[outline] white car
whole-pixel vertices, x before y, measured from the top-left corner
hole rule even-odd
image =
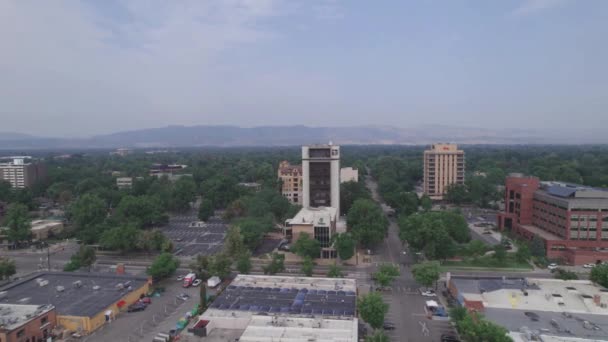
[[[591,268],[595,267],[595,264],[591,263],[587,263],[589,264],[584,264],[583,267],[586,268]]]
[[[558,265],[556,263],[552,263],[550,264],[546,267],[550,270],[554,270],[558,268]]]
[[[435,291],[431,289],[427,290],[421,288],[420,291],[422,296],[429,297],[436,297],[436,295]]]
[[[184,277],[185,276],[181,275],[177,277],[176,280],[179,281],[183,281]]]
[[[198,286],[202,283],[202,280],[200,279],[196,279],[192,284],[193,287],[197,287]]]

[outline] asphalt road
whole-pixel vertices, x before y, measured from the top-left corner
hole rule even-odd
[[[382,291],[384,301],[390,305],[386,320],[395,323],[396,329],[391,331],[385,331],[392,341],[411,342],[440,341],[441,334],[452,330],[449,322],[436,321],[428,319],[424,308],[427,298],[420,295],[418,291],[420,285],[415,281],[411,272],[411,266],[415,263],[408,248],[402,245],[398,235],[398,226],[395,218],[389,218],[389,233],[381,248],[377,248],[378,252],[377,258],[379,262],[387,262],[399,264],[401,276],[393,282],[390,291]],[[366,177],[366,185],[371,190],[373,199],[380,203],[383,203],[377,192],[377,184],[370,177]],[[428,334],[423,332],[423,325],[428,329]]]

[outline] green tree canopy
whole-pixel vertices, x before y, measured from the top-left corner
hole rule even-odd
[[[416,281],[425,287],[429,287],[435,283],[439,279],[440,275],[440,267],[437,261],[424,262],[426,263],[417,264],[412,267],[412,272]]]
[[[0,257],[0,280],[9,279],[12,275],[16,274],[16,267],[14,261],[5,257]]]
[[[390,342],[390,340],[388,336],[381,330],[376,330],[373,335],[366,336],[365,338],[365,342]]]
[[[86,267],[90,272],[90,267],[95,263],[96,259],[96,254],[95,249],[89,246],[84,245],[80,245],[79,250],[71,256],[70,261],[64,265],[64,271],[75,271],[81,268]]]
[[[494,245],[493,251],[494,249],[494,254],[493,256],[496,261],[499,265],[504,265],[506,261],[507,253],[504,245],[502,243],[495,246]]]
[[[349,181],[340,184],[340,208],[343,213],[348,213],[352,205],[356,200],[361,199],[371,199],[371,195],[365,186],[365,182],[360,182]]]
[[[432,201],[428,195],[423,195],[420,200],[420,204],[423,210],[426,211],[430,211],[432,208]]]
[[[371,200],[363,199],[359,199],[354,202],[347,216],[347,223],[351,230],[351,233],[356,241],[364,246],[369,247],[383,240],[388,228],[388,222],[381,209],[376,203]]]
[[[249,274],[251,270],[252,266],[251,261],[251,254],[249,251],[245,250],[237,257],[236,264],[237,271],[241,274]]]
[[[28,208],[22,204],[17,203],[9,206],[5,219],[5,223],[8,228],[8,237],[9,241],[14,242],[25,241],[30,239],[31,235],[31,225],[30,220],[28,214]]]
[[[346,260],[351,259],[355,252],[355,241],[349,233],[342,233],[337,235],[336,236],[335,245],[338,255],[342,260]]]
[[[224,244],[224,252],[230,257],[234,258],[244,253],[246,248],[243,242],[243,239],[239,231],[239,228],[235,226],[231,226],[228,230]]]
[[[396,265],[388,264],[382,264],[376,273],[374,273],[374,277],[379,284],[384,287],[390,285],[395,278],[399,276],[400,272],[399,273],[399,269]]]
[[[284,271],[285,267],[284,266],[284,262],[285,256],[282,254],[277,253],[273,253],[271,261],[269,265],[263,267],[264,274],[268,274],[273,275],[280,272]]]
[[[482,241],[478,240],[472,240],[467,244],[466,248],[467,254],[475,258],[476,258],[483,255],[483,254],[487,252],[488,248]]]
[[[167,222],[168,218],[159,198],[145,195],[141,196],[127,196],[123,197],[116,209],[115,214],[120,220],[133,223],[138,227],[146,227],[163,224]]]
[[[83,229],[88,226],[92,226],[100,224],[104,221],[107,216],[107,209],[106,204],[102,199],[95,195],[85,194],[74,201],[69,209],[69,216],[77,229]]]
[[[515,254],[516,260],[521,263],[524,263],[528,261],[531,257],[531,253],[530,248],[529,248],[527,243],[522,243],[518,246],[518,250]]]
[[[308,233],[301,233],[299,237],[293,245],[292,250],[298,255],[303,258],[308,257],[312,259],[320,257],[321,247],[319,243],[316,239],[311,238]]]
[[[329,267],[327,274],[327,277],[332,278],[339,278],[343,277],[342,270],[335,262],[334,264],[330,265],[330,269]]]
[[[589,279],[594,282],[606,288],[608,288],[608,264],[603,263],[605,264],[596,265],[592,270]]]
[[[306,256],[303,261],[301,266],[301,270],[307,277],[311,277],[313,273],[314,265],[312,258],[311,258],[308,256]]]
[[[147,273],[155,279],[159,279],[166,278],[174,274],[179,266],[179,260],[170,253],[162,253],[157,257],[148,269]]]
[[[171,194],[170,209],[178,212],[185,211],[191,208],[191,202],[193,202],[198,191],[197,186],[192,177],[185,176],[178,179],[173,186]]]
[[[198,214],[198,218],[202,221],[207,221],[214,213],[214,208],[213,204],[210,200],[206,199],[203,199],[200,204]]]
[[[361,298],[358,302],[358,307],[359,313],[362,319],[369,324],[375,329],[380,329],[383,325],[385,316],[389,309],[389,305],[384,302],[381,295],[376,292],[371,292]]]
[[[532,240],[530,246],[530,251],[533,256],[538,257],[545,257],[546,255],[545,245],[543,240],[537,235],[535,235]]]
[[[137,240],[140,230],[131,224],[127,224],[127,225],[111,228],[103,232],[100,239],[100,243],[102,247],[107,248],[111,250],[117,250],[123,253],[135,250],[136,246],[135,241]]]

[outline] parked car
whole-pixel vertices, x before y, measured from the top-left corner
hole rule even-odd
[[[441,342],[460,342],[460,341],[456,336],[447,334],[442,334],[441,337]]]
[[[140,298],[139,302],[140,302],[147,305],[151,304],[151,298],[149,297],[144,297]]]
[[[483,234],[492,234],[492,231],[488,229],[485,229],[483,232]]]
[[[181,293],[175,296],[177,297],[177,298],[185,301],[189,299],[191,297],[187,294],[185,293]]]
[[[556,263],[552,263],[550,264],[546,267],[550,270],[554,270],[558,268],[558,265]]]
[[[175,279],[178,281],[183,281],[184,277],[184,275],[180,275]]]
[[[383,329],[386,330],[394,330],[395,328],[395,324],[391,322],[387,321],[386,320],[383,324]]]
[[[595,267],[595,264],[591,263],[587,263],[589,264],[584,264],[583,267],[586,268],[590,269],[591,268]]]
[[[133,312],[144,311],[146,308],[146,304],[142,303],[135,303],[127,307],[127,312]]]
[[[197,287],[198,286],[202,283],[202,280],[200,279],[196,279],[192,284],[193,287]]]
[[[434,290],[430,289],[426,289],[420,288],[420,294],[426,297],[436,297],[436,294]]]
[[[279,250],[281,251],[285,251],[289,252],[290,250],[290,245],[288,244],[283,244],[279,246]]]

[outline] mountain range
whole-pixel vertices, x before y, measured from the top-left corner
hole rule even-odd
[[[0,149],[81,149],[126,147],[133,148],[188,147],[216,146],[220,147],[243,146],[283,146],[333,142],[340,145],[375,144],[403,144],[408,145],[427,144],[435,142],[452,142],[462,144],[563,144],[606,143],[605,137],[584,135],[544,134],[530,130],[518,129],[490,129],[431,125],[404,128],[381,126],[331,127],[314,127],[297,125],[291,126],[268,126],[250,127],[197,125],[199,126],[172,126],[127,131],[81,138],[39,137],[20,133],[0,132]],[[585,140],[581,140],[580,136],[585,136]]]

